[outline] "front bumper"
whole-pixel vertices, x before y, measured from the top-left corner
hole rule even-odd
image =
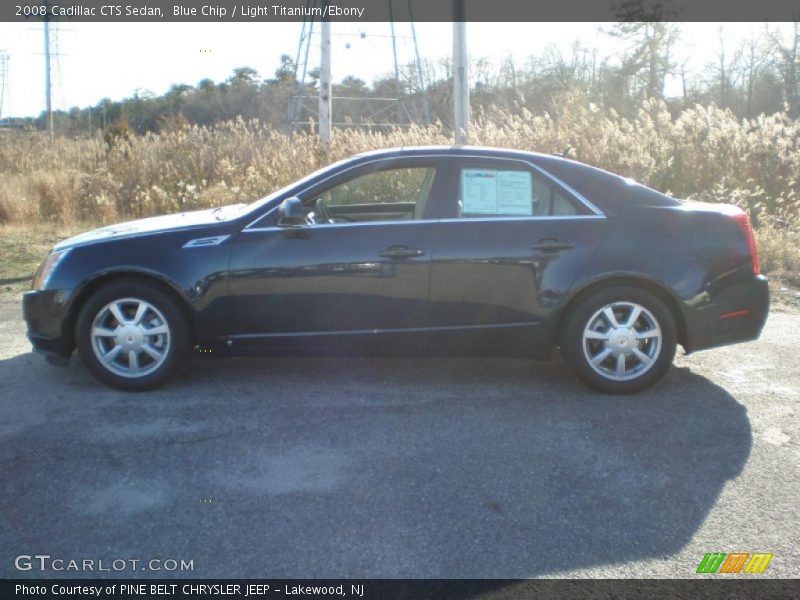
[[[74,341],[67,323],[69,291],[61,290],[34,290],[23,294],[23,315],[28,327],[27,334],[34,350],[63,359],[69,357],[74,349]]]
[[[713,301],[687,315],[687,352],[691,352],[731,344],[753,340],[759,337],[767,319],[770,303],[768,281],[763,275],[757,275],[746,281],[727,287],[722,293],[716,294]]]

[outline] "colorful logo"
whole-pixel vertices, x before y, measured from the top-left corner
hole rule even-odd
[[[716,553],[706,553],[697,568],[696,573],[713,574],[718,572],[727,574],[740,573],[763,573],[774,555],[770,553],[726,553],[718,552]]]

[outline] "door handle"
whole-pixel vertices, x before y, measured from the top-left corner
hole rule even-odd
[[[575,247],[574,243],[563,241],[553,238],[547,238],[541,240],[536,244],[530,246],[530,249],[545,252],[554,252],[571,249]]]
[[[403,246],[392,246],[384,250],[378,252],[378,256],[385,258],[401,259],[415,257],[424,255],[425,251],[420,249],[410,248]]]

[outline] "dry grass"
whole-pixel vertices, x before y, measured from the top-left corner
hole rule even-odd
[[[0,284],[2,291],[21,291],[29,286],[33,274],[52,246],[59,241],[91,227],[89,224],[78,224],[71,226],[67,226],[52,224],[33,224],[20,225],[14,224],[0,225]]]
[[[67,227],[62,225],[48,224],[32,224],[30,225],[0,225],[0,280],[4,280],[31,275],[39,264],[55,243],[94,226],[90,224],[78,224]]]
[[[759,259],[762,272],[769,275],[771,280],[778,285],[786,285],[796,288],[800,288],[800,228],[796,225],[789,227],[777,227],[769,225],[765,225],[755,230]]]
[[[38,134],[0,132],[0,224],[14,225],[51,224],[54,232],[149,215],[250,201],[313,171],[327,161],[378,148],[449,143],[451,137],[439,126],[375,133],[353,130],[337,131],[329,158],[325,157],[315,137],[303,134],[288,136],[255,122],[238,121],[210,128],[190,127],[129,139],[109,148],[102,139],[49,138]],[[550,153],[570,148],[574,158],[632,178],[675,196],[734,203],[747,209],[761,224],[758,238],[764,270],[797,283],[800,278],[798,228],[800,218],[800,124],[781,114],[742,121],[725,109],[697,106],[673,118],[661,102],[644,103],[635,119],[628,120],[566,96],[556,115],[508,114],[497,111],[476,115],[471,142],[478,145],[506,147]]]

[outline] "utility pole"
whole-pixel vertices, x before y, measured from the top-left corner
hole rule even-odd
[[[5,97],[7,92],[10,94],[9,74],[8,70],[9,56],[5,51],[0,50],[0,124],[2,121]]]
[[[469,136],[469,124],[470,114],[468,69],[465,12],[465,0],[453,0],[453,68],[454,90],[454,118],[455,140],[456,145],[462,145],[468,142]]]
[[[329,20],[325,19],[321,21],[321,55],[319,89],[319,138],[326,152],[328,152],[331,139],[332,119],[332,101],[331,97],[332,93],[331,74],[331,25]]]
[[[51,138],[54,136],[54,132],[52,106],[51,66],[50,45],[50,21],[48,16],[45,16],[43,21],[44,29],[44,43],[45,65],[45,85],[46,107],[46,114],[48,131]],[[49,10],[48,2],[44,3],[49,16]]]

